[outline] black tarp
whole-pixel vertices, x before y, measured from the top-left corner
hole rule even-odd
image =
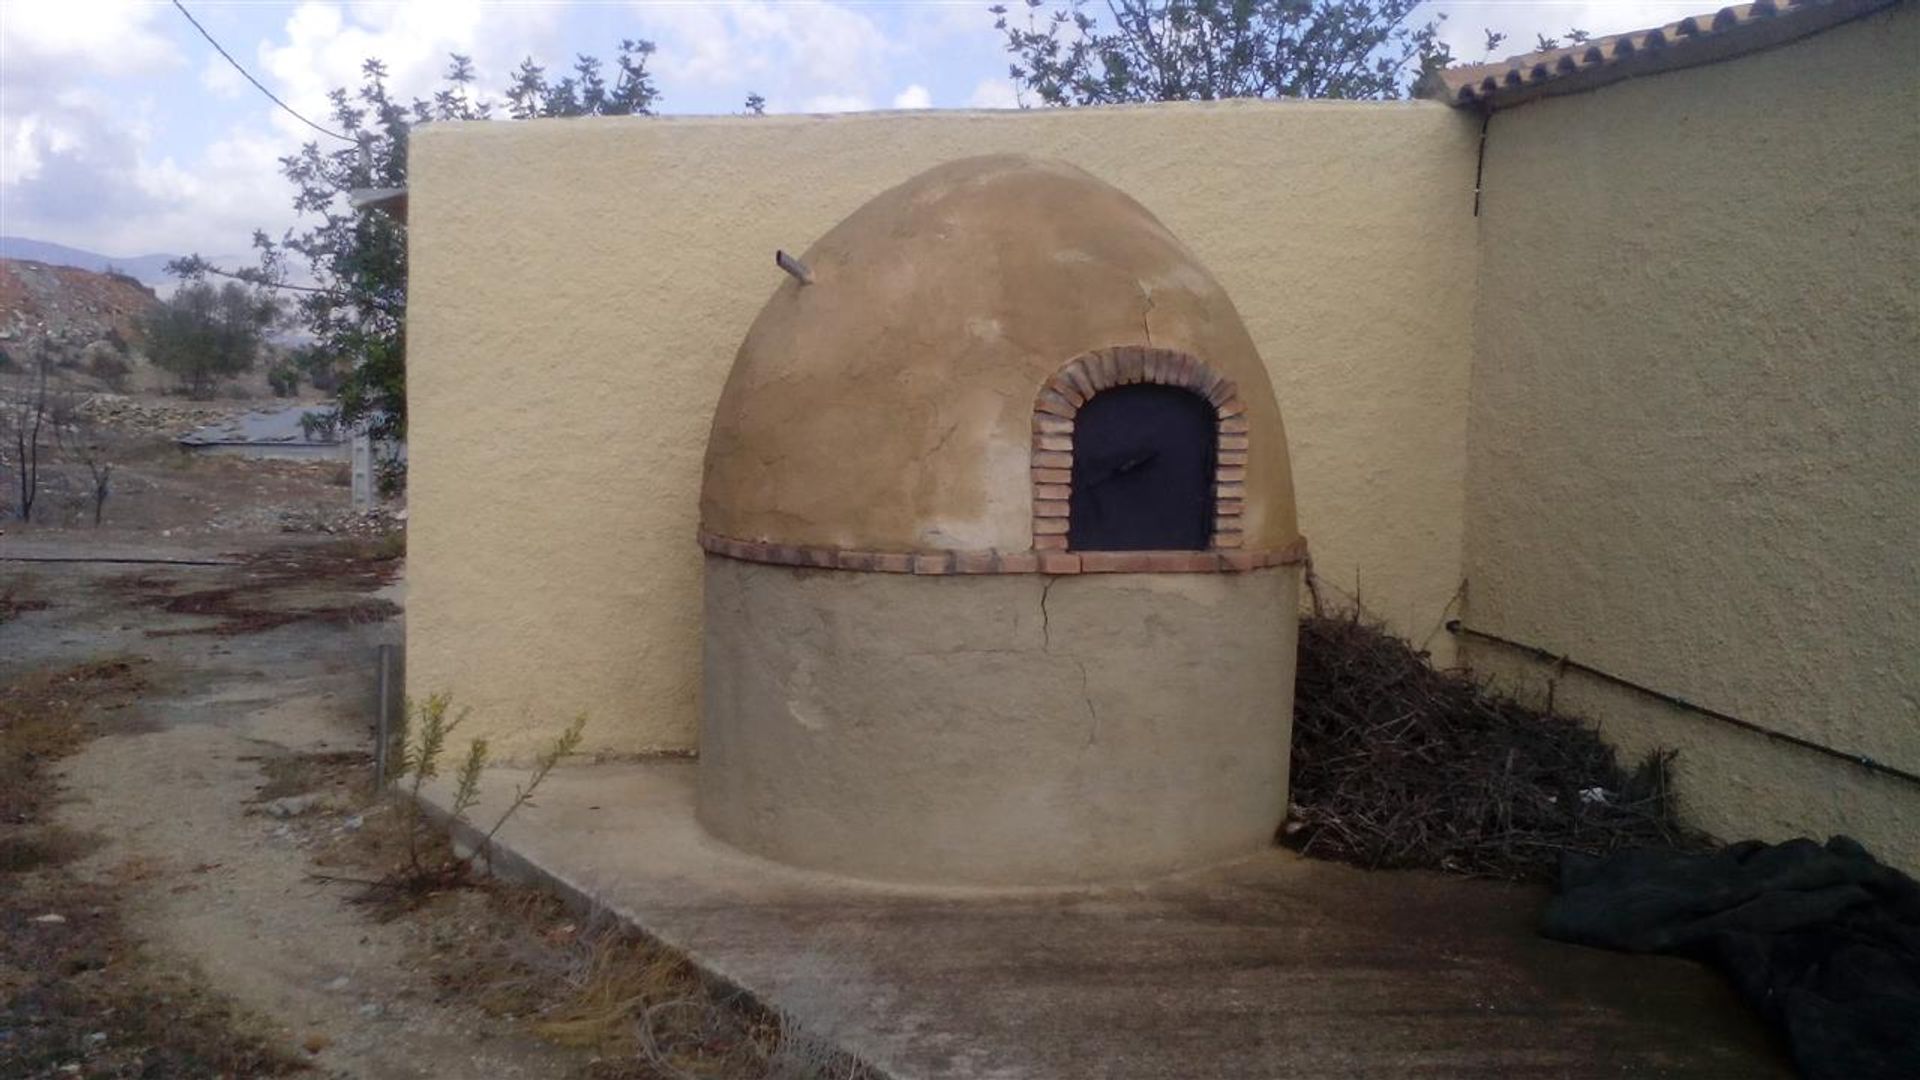
[[[1669,953],[1697,958],[1721,970],[1784,1037],[1802,1074],[1820,1080],[1920,1079],[1920,884],[1879,862],[1848,837],[1834,837],[1825,846],[1804,838],[1776,845],[1742,842],[1705,855],[1643,849],[1596,857],[1569,854],[1562,862],[1557,894],[1545,910],[1542,933],[1557,940],[1634,952]]]

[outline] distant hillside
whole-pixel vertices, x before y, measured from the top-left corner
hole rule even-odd
[[[116,336],[136,345],[141,337],[138,324],[142,315],[158,303],[154,290],[128,276],[94,272],[69,266],[51,265],[35,261],[0,258],[0,347],[29,346],[39,341],[73,350]]]
[[[0,258],[29,260],[56,266],[75,267],[96,272],[104,272],[109,266],[148,285],[155,286],[171,284],[174,280],[165,271],[165,263],[179,257],[167,254],[150,254],[125,258],[109,257],[93,252],[48,242],[13,236],[0,236]]]

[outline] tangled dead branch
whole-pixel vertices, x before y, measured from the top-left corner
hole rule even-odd
[[[1409,645],[1356,614],[1305,618],[1302,623],[1294,714],[1291,811],[1280,840],[1304,854],[1376,868],[1426,868],[1511,880],[1550,880],[1562,851],[1597,853],[1638,846],[1698,847],[1704,840],[1679,824],[1670,779],[1674,751],[1656,751],[1629,774],[1595,731],[1575,719],[1536,710],[1486,690],[1459,673],[1437,671]]]

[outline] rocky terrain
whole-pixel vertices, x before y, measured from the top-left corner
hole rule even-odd
[[[153,290],[131,277],[117,273],[103,273],[24,260],[0,259],[0,347],[12,352],[24,351],[40,341],[77,352],[96,342],[119,340],[136,346],[140,340],[139,322],[142,315],[160,302]]]

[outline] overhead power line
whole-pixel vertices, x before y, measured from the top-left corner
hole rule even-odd
[[[244,68],[187,10],[179,0],[172,0],[173,4],[201,35],[228,63],[254,86],[283,110],[317,132],[353,145],[356,140],[328,129],[302,115],[277,96]]]

